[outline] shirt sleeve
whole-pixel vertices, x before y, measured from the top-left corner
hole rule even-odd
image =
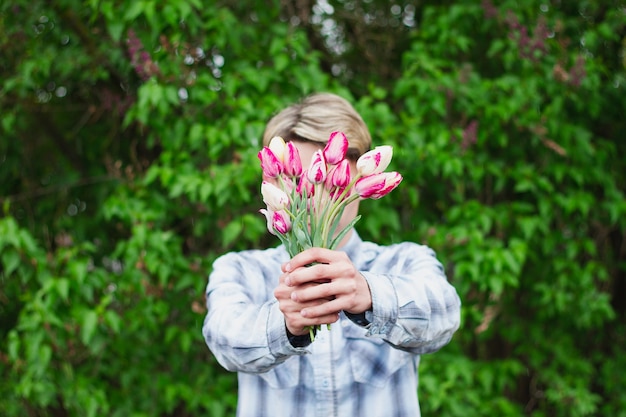
[[[208,346],[220,364],[228,370],[255,373],[266,372],[294,355],[301,355],[309,352],[303,347],[294,347],[289,341],[284,322],[284,318],[278,307],[278,302],[272,297],[263,302],[260,298],[267,293],[264,273],[268,271],[261,265],[254,265],[248,260],[244,260],[237,254],[231,253],[218,258],[214,264],[207,288],[207,312],[202,329],[203,335]]]
[[[443,268],[431,248],[410,243],[404,243],[380,254],[381,260],[386,267],[384,272],[378,270],[361,272],[368,282],[372,297],[372,312],[368,318],[368,336],[382,338],[397,348],[420,354],[434,352],[448,343],[460,325],[460,311],[461,301],[454,287],[447,280]]]

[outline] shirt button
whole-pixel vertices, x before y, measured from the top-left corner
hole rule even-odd
[[[323,383],[323,387],[327,388],[329,384],[328,381],[329,380],[324,380]]]

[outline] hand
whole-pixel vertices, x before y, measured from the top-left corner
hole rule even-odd
[[[295,288],[291,286],[286,285],[285,280],[289,274],[285,273],[280,276],[279,284],[274,291],[274,295],[278,301],[279,307],[285,318],[285,323],[289,332],[294,335],[299,335],[308,334],[311,326],[326,324],[338,321],[338,313],[333,313],[319,317],[304,317],[301,312],[329,301],[333,298],[314,299],[307,301],[297,301],[292,295]],[[320,283],[314,282],[308,282],[297,287],[301,290],[320,285]]]
[[[285,311],[281,308],[286,319],[287,327],[292,334],[297,335],[307,333],[305,326],[326,324],[337,321],[339,312],[343,310],[353,314],[359,314],[371,308],[372,302],[368,284],[365,279],[356,269],[348,257],[344,252],[318,248],[311,248],[295,256],[287,263],[282,266],[284,273],[281,277],[277,299],[281,300],[278,295],[283,297],[288,293],[293,304],[284,302]]]

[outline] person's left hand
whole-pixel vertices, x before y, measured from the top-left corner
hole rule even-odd
[[[284,283],[295,290],[290,294],[293,301],[304,302],[322,299],[329,299],[326,302],[303,309],[300,314],[308,319],[338,313],[342,310],[352,314],[360,314],[372,308],[372,300],[370,290],[366,280],[356,269],[345,252],[319,248],[311,248],[296,255],[288,262],[282,265],[282,269],[285,274]],[[315,282],[319,285],[309,285]]]

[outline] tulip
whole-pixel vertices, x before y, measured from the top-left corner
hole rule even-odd
[[[261,209],[258,211],[264,215],[266,219],[267,225],[266,225],[268,230],[271,234],[276,235],[276,233],[273,226],[273,213],[271,210]]]
[[[359,179],[355,185],[355,190],[361,198],[379,199],[387,194],[397,187],[402,180],[402,176],[396,172],[386,172],[382,173],[377,173]]]
[[[327,174],[326,162],[323,154],[322,150],[317,150],[313,155],[310,166],[307,172],[308,179],[311,183],[316,184],[323,183],[326,178]]]
[[[284,155],[286,146],[285,142],[281,136],[275,136],[270,140],[269,144],[269,148],[279,161],[284,162]]]
[[[276,178],[282,173],[284,169],[283,164],[269,147],[264,147],[258,154],[259,160],[260,158],[263,175],[268,178]]]
[[[385,181],[385,185],[381,190],[370,197],[372,199],[378,199],[386,195],[396,188],[404,178],[397,172],[389,172],[383,174],[386,176]]]
[[[336,165],[340,162],[345,159],[349,144],[347,139],[344,133],[340,132],[332,132],[329,139],[323,151],[324,158],[329,165]]]
[[[291,220],[288,214],[285,211],[281,210],[279,211],[273,212],[272,217],[272,225],[273,229],[277,232],[281,234],[285,234],[291,230]]]
[[[264,180],[261,187],[261,194],[262,194],[264,203],[266,204],[271,211],[277,211],[284,210],[289,203],[289,198],[287,194],[282,190],[274,185]]]
[[[361,198],[368,198],[378,192],[384,187],[385,183],[384,175],[380,174],[375,174],[360,178],[355,184],[354,189]]]
[[[344,159],[335,168],[330,176],[331,179],[330,184],[334,187],[344,188],[347,187],[351,180],[350,169],[350,164],[348,160]]]
[[[284,171],[287,176],[296,177],[300,176],[302,173],[302,165],[299,153],[297,148],[291,141],[286,144],[284,155]]]
[[[374,149],[367,152],[360,157],[357,161],[357,171],[362,177],[383,172],[388,166],[392,158],[393,150],[392,146],[379,146]]]
[[[301,176],[295,191],[300,195],[303,195],[307,197],[310,197],[314,195],[314,186],[308,179],[308,171],[304,171]]]

